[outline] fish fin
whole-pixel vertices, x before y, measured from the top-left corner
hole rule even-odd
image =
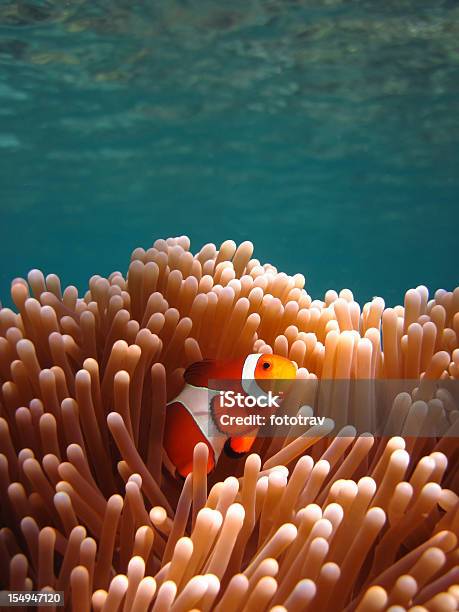
[[[227,452],[229,451],[230,456],[234,456],[238,457],[250,451],[256,439],[257,435],[252,435],[250,436],[240,436],[229,438],[227,442],[227,447],[225,444],[225,448]]]
[[[204,359],[204,360],[190,364],[186,369],[183,375],[185,382],[197,387],[207,387],[212,376],[212,372],[216,364],[216,361],[212,359]]]
[[[175,467],[177,474],[185,478],[191,471],[192,473],[194,446],[200,442],[204,442],[208,446],[209,452],[207,471],[209,473],[215,465],[214,452],[210,444],[190,414],[180,402],[173,402],[167,405],[166,418],[163,440],[163,447],[169,459]]]

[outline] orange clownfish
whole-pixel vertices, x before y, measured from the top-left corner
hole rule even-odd
[[[284,391],[296,375],[296,365],[287,358],[270,354],[251,354],[244,358],[222,362],[211,360],[205,360],[190,365],[184,372],[185,385],[179,395],[167,404],[163,446],[171,466],[179,476],[186,477],[192,470],[194,446],[201,441],[208,446],[209,456],[207,469],[208,473],[214,468],[223,449],[230,455],[238,456],[249,451],[255,441],[258,429],[252,424],[244,428],[221,425],[224,419],[217,417],[222,411],[222,393],[228,390],[235,394],[240,393],[240,397],[261,397],[270,392]],[[233,404],[230,413],[234,416],[246,416],[249,411],[244,405]]]

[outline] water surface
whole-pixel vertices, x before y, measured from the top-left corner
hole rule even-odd
[[[6,303],[10,280],[34,267],[60,274],[64,281],[84,289],[90,275],[126,269],[132,248],[149,247],[156,238],[188,233],[196,250],[205,242],[253,240],[257,257],[289,273],[303,272],[311,295],[319,298],[327,288],[350,287],[361,301],[381,294],[389,304],[399,303],[405,289],[423,283],[433,290],[458,285],[457,248],[459,177],[459,4],[453,0],[317,1],[246,0],[228,3],[185,0],[162,2],[32,0],[0,3],[0,209],[2,236],[0,243],[0,296]]]

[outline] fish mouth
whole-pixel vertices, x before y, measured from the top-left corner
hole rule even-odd
[[[262,393],[267,394],[270,392],[274,394],[279,394],[281,395],[287,392],[291,387],[293,383],[294,379],[290,378],[277,378],[275,379],[267,379],[257,380],[256,383]]]

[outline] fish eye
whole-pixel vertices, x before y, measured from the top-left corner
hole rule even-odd
[[[265,369],[269,369],[270,368],[270,364],[268,362],[264,362],[263,364],[263,368]]]

